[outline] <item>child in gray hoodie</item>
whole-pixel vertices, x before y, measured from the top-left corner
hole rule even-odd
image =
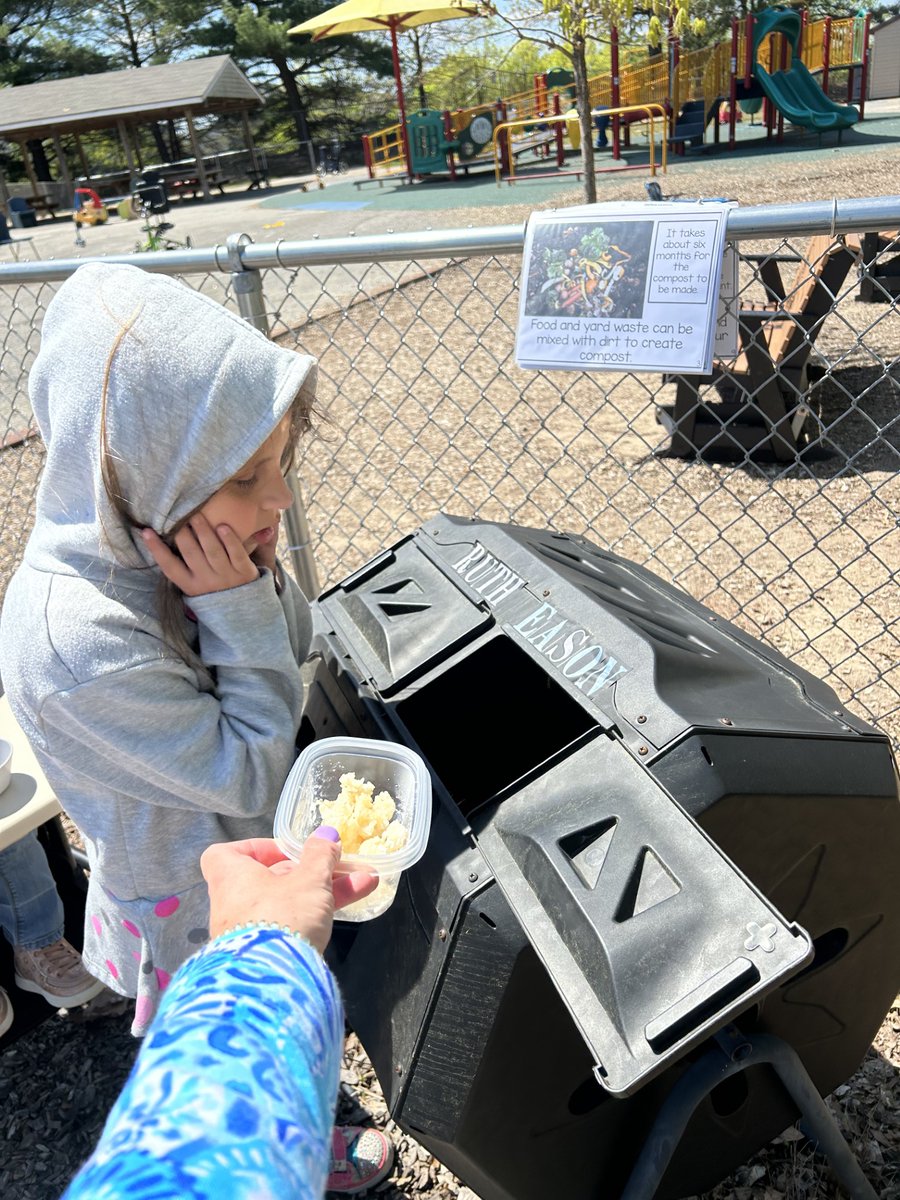
[[[0,672],[12,708],[61,803],[83,834],[90,871],[83,959],[90,972],[114,990],[137,999],[133,1033],[145,1032],[171,975],[208,936],[209,904],[199,856],[213,843],[271,835],[275,804],[293,760],[302,702],[301,663],[309,650],[310,606],[274,558],[280,518],[293,499],[285,478],[299,434],[309,427],[316,382],[316,360],[278,347],[220,304],[179,282],[126,265],[91,263],[78,268],[49,304],[29,385],[33,410],[47,449],[34,528],[5,599],[0,626]],[[354,1191],[378,1181],[391,1167],[392,1147],[376,1130],[335,1129],[331,1189]]]
[[[134,1033],[145,1031],[171,973],[207,938],[208,902],[198,858],[212,842],[271,835],[273,809],[293,758],[302,698],[300,667],[310,636],[309,606],[289,579],[275,579],[274,546],[281,512],[292,500],[281,470],[296,432],[308,422],[317,374],[313,359],[276,347],[237,316],[179,282],[124,265],[85,264],[61,286],[45,314],[41,346],[29,379],[33,410],[47,448],[33,531],[5,599],[0,626],[0,672],[12,708],[63,807],[83,833],[90,870],[83,959],[90,972],[118,992],[136,998]]]

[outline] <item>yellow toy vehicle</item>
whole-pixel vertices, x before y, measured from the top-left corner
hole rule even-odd
[[[82,225],[96,225],[105,223],[109,216],[108,210],[94,190],[87,188],[75,188],[73,219],[80,230]]]

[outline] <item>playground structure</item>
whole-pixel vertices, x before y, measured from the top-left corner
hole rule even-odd
[[[732,22],[731,39],[682,54],[679,38],[670,37],[667,50],[642,64],[621,64],[618,30],[610,30],[611,71],[587,81],[592,111],[630,108],[632,112],[611,116],[612,159],[618,163],[630,141],[631,124],[647,125],[638,107],[662,105],[667,115],[667,143],[676,154],[703,142],[708,125],[713,124],[715,144],[720,142],[719,110],[724,101],[728,109],[728,149],[735,149],[739,106],[749,112],[762,107],[766,139],[783,139],[784,120],[814,132],[841,131],[863,118],[869,59],[869,14],[808,22],[806,11],[774,7]],[[443,112],[427,109],[409,115],[405,131],[399,123],[363,137],[364,158],[371,179],[403,173],[420,178],[437,173],[455,179],[459,171],[492,164],[494,126],[519,121],[524,138],[510,150],[503,177],[515,175],[514,158],[526,153],[555,158],[558,171],[562,171],[561,135],[548,128],[547,117],[563,116],[575,103],[571,73],[558,68],[536,77],[532,90],[476,107]],[[827,94],[837,71],[847,71],[847,96],[853,97],[858,83],[859,105],[837,104]],[[406,159],[404,131],[408,133],[409,164]],[[573,118],[567,128],[574,133],[578,124]],[[577,136],[568,143],[577,150]]]
[[[516,148],[513,140],[516,132],[527,131],[535,122],[530,119],[517,119],[498,123],[494,126],[492,139],[495,177],[498,184],[503,180],[510,185],[516,181],[515,166]],[[610,118],[646,120],[648,130],[649,163],[610,169],[615,170],[649,169],[651,176],[656,176],[655,141],[658,121],[661,129],[665,129],[666,113],[662,104],[646,105],[624,106],[607,111]],[[552,132],[558,170],[545,173],[554,175],[567,174],[579,177],[584,172],[577,169],[566,171],[562,169],[565,161],[564,136],[569,138],[576,150],[580,142],[580,129],[573,136],[572,123],[578,124],[571,111],[565,114],[547,117],[540,123]],[[661,136],[660,171],[665,175],[667,167],[667,138]],[[530,172],[528,178],[543,177],[543,173]]]

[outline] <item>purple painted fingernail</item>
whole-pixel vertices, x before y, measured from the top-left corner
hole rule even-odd
[[[341,840],[339,832],[333,827],[326,825],[322,825],[313,830],[313,836],[321,837],[336,843]]]

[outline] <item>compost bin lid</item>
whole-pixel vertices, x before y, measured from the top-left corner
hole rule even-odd
[[[480,850],[595,1057],[597,1080],[612,1093],[629,1094],[801,967],[812,955],[811,938],[800,926],[787,922],[663,788],[614,740],[600,733],[518,791],[474,814],[471,824]]]

